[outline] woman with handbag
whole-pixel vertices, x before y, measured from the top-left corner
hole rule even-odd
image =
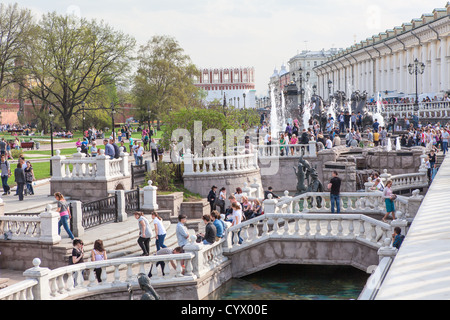
[[[388,221],[386,220],[390,213],[392,216],[393,220],[396,220],[395,213],[395,206],[394,201],[397,197],[392,191],[392,180],[388,180],[383,191],[383,197],[385,200],[386,210],[386,214],[382,219],[383,223]]]
[[[34,195],[34,190],[32,185],[35,180],[34,171],[30,161],[26,161],[27,165],[25,169],[24,169],[26,184],[25,196],[28,192],[29,195]]]

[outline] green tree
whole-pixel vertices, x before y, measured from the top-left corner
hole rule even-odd
[[[137,107],[136,118],[142,121],[148,120],[148,111],[150,111],[152,120],[161,120],[163,116],[190,105],[196,105],[201,98],[200,90],[194,84],[193,80],[195,75],[199,75],[199,71],[174,38],[166,36],[155,36],[144,45],[140,47],[138,54],[138,68],[133,80],[133,89],[134,103]]]
[[[5,87],[15,81],[14,75],[20,66],[21,57],[25,48],[27,43],[30,41],[33,27],[33,18],[30,9],[20,9],[17,4],[12,4],[6,5],[0,2],[0,92]]]
[[[119,31],[114,30],[103,22],[78,18],[73,15],[59,15],[55,13],[49,13],[44,15],[35,28],[35,38],[24,50],[23,60],[22,77],[29,80],[22,86],[29,94],[39,99],[47,105],[52,107],[63,119],[66,130],[71,130],[72,124],[71,120],[75,113],[79,115],[82,103],[104,93],[104,88],[119,83],[129,71],[132,53],[135,46],[135,39]],[[101,105],[89,104],[86,110],[108,109],[109,105]]]

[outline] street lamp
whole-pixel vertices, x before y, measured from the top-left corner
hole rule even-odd
[[[243,97],[244,101],[243,99],[244,103],[244,110],[246,107],[245,102],[246,96],[245,92],[244,94],[243,92]]]
[[[51,105],[50,107],[49,105],[49,111],[50,125],[51,143],[51,157],[55,156],[54,155],[53,135],[53,122],[54,116]],[[52,159],[50,162],[50,174],[52,177]]]
[[[150,121],[151,121],[150,119],[151,113],[149,105],[147,108],[148,120],[148,124],[149,134],[150,132],[150,127],[151,129]]]
[[[111,107],[112,123],[112,138],[115,139],[115,129],[114,116],[116,112],[115,110],[114,103],[114,102],[111,103]]]
[[[330,80],[328,80],[328,89],[329,99],[329,103],[331,103],[331,93],[332,81]]]
[[[414,64],[409,64],[408,67],[409,72],[412,76],[414,73],[415,77],[416,85],[415,90],[415,94],[416,98],[415,99],[414,109],[417,113],[419,111],[418,92],[418,74],[422,74],[424,73],[425,65],[424,63],[418,61],[417,57],[414,61]]]
[[[83,100],[82,105],[82,118],[83,122],[82,120],[83,133],[83,137],[84,139],[85,125],[85,103]]]

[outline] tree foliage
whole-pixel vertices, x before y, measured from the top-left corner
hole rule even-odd
[[[6,5],[0,2],[0,91],[5,87],[14,82],[14,75],[17,69],[20,65],[20,60],[27,43],[31,42],[31,32],[33,28],[33,18],[29,9],[20,9],[17,4],[12,4]]]
[[[44,15],[34,29],[34,41],[27,44],[22,57],[23,66],[22,71],[22,77],[28,80],[22,85],[30,95],[39,99],[56,110],[64,121],[66,130],[70,130],[72,125],[71,121],[73,116],[81,113],[81,107],[82,103],[104,93],[105,87],[114,85],[122,80],[129,70],[131,53],[135,45],[135,39],[119,31],[114,30],[103,22],[91,21],[71,15],[59,15],[54,12]],[[105,106],[89,104],[85,111],[109,108],[109,104]]]
[[[173,111],[179,110],[186,106],[197,105],[200,97],[200,92],[193,82],[194,77],[199,71],[174,38],[166,36],[154,36],[144,45],[140,47],[138,54],[138,68],[133,80],[133,94],[137,111],[135,115],[136,119],[144,120],[148,120],[148,108],[151,113],[151,120],[159,119]]]

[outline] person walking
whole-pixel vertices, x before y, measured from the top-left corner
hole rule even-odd
[[[9,195],[10,193],[10,187],[8,184],[8,179],[11,175],[10,164],[5,155],[2,154],[0,163],[1,175],[2,184],[4,192],[3,195]]]
[[[154,211],[151,213],[155,230],[156,238],[156,247],[158,252],[161,248],[166,248],[167,246],[163,244],[166,236],[166,230],[162,222],[162,218],[159,216],[157,212]]]
[[[104,248],[103,241],[101,240],[96,240],[94,243],[94,247],[91,253],[91,261],[102,261],[107,260],[107,256],[106,251]],[[101,276],[102,272],[102,268],[95,268],[94,271],[95,271],[97,280],[99,283],[102,282]]]
[[[331,213],[335,213],[335,205],[336,207],[336,211],[339,215],[340,211],[340,194],[341,180],[338,176],[338,172],[333,170],[332,175],[332,179],[331,179],[329,184],[328,185],[328,189],[330,189],[330,191]]]
[[[240,206],[237,202],[233,202],[231,205],[232,209],[233,209],[232,218],[232,225],[230,226],[235,226],[241,223],[243,214]],[[241,231],[240,229],[237,233],[238,239],[238,243],[241,244],[242,244],[243,240],[240,236]],[[232,244],[234,244],[234,233],[233,231],[232,238]]]
[[[35,181],[34,171],[30,161],[27,161],[27,167],[24,169],[26,184],[25,194],[34,195],[34,190],[32,185],[33,181]]]
[[[19,201],[23,201],[23,196],[24,186],[26,182],[24,170],[22,168],[22,164],[20,161],[17,165],[17,167],[14,171],[15,182],[17,183],[17,190],[16,192],[19,197]]]
[[[178,244],[182,249],[186,244],[190,243],[189,242],[189,234],[186,226],[185,225],[187,220],[187,216],[182,214],[178,216],[178,222],[176,228],[176,233]]]
[[[74,240],[74,236],[71,231],[69,226],[69,222],[71,217],[71,214],[69,209],[69,205],[66,201],[64,197],[60,192],[55,192],[54,196],[57,201],[57,207],[56,211],[60,213],[60,219],[58,223],[58,235],[60,235],[60,230],[62,225],[63,226],[69,236],[72,240]]]
[[[151,139],[150,148],[151,150],[152,162],[158,162],[158,156],[157,145],[155,139]]]
[[[383,191],[383,197],[385,200],[386,209],[386,213],[384,217],[382,219],[383,223],[388,221],[386,220],[390,213],[392,216],[393,220],[396,220],[395,213],[395,207],[394,200],[396,199],[396,195],[392,193],[392,184],[393,184],[392,180],[388,180],[385,185],[385,187]]]
[[[149,256],[150,252],[150,240],[152,236],[152,232],[151,231],[149,222],[146,217],[145,217],[143,212],[135,212],[134,215],[137,220],[138,220],[139,230],[140,230],[139,237],[137,241],[143,252],[144,253],[140,256]]]

